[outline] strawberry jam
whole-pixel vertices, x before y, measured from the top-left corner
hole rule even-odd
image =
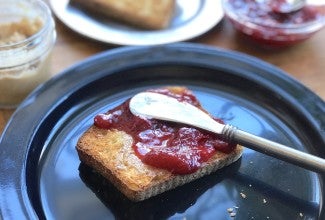
[[[307,39],[324,26],[325,18],[325,5],[320,3],[321,1],[317,4],[308,3],[299,10],[288,13],[279,13],[282,7],[286,5],[287,0],[264,0],[260,1],[254,0],[223,0],[227,17],[237,30],[246,37],[254,42],[269,48],[273,48],[289,46]]]
[[[159,168],[165,169],[175,174],[187,174],[192,173],[199,169],[203,163],[207,161],[218,151],[225,153],[231,153],[237,144],[230,144],[222,140],[218,135],[182,124],[162,121],[158,120],[139,117],[132,114],[129,109],[129,99],[127,101],[104,114],[97,115],[94,119],[95,126],[105,129],[115,129],[124,131],[133,137],[133,148],[136,155],[140,158],[143,163]],[[187,102],[200,108],[202,108],[194,95],[186,90],[179,94],[173,93],[166,89],[158,89],[150,91],[167,95],[173,97],[182,102]],[[219,119],[214,119],[219,122],[224,123]]]

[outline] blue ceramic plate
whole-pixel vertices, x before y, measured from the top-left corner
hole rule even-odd
[[[38,88],[24,101],[14,114],[4,132],[0,142],[0,183],[1,191],[0,204],[2,217],[12,219],[34,218],[62,219],[231,219],[227,209],[232,207],[237,219],[324,219],[324,175],[317,174],[246,148],[241,160],[229,166],[203,178],[145,201],[136,203],[130,202],[104,179],[79,161],[75,147],[78,138],[92,123],[93,118],[97,113],[105,112],[138,92],[151,88],[169,85],[182,85],[191,89],[210,113],[242,129],[255,134],[325,158],[325,103],[309,90],[280,70],[259,60],[242,54],[199,45],[185,43],[160,46],[119,48],[93,57],[67,70]]]

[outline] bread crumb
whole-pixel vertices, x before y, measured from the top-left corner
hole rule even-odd
[[[245,194],[241,192],[241,194],[240,192],[241,197],[245,199],[246,198],[246,194]]]
[[[227,209],[228,213],[232,213],[234,211],[233,208],[229,208]]]
[[[232,207],[227,209],[227,213],[228,212],[230,217],[234,218],[236,215],[236,210],[233,209],[237,209],[240,207],[234,206]]]
[[[267,203],[266,199],[263,199],[263,204],[266,204]]]
[[[303,213],[299,213],[299,216],[302,217],[303,217]]]

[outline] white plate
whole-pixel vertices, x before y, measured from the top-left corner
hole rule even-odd
[[[154,45],[188,40],[203,34],[212,28],[223,18],[224,14],[221,4],[221,0],[177,0],[175,14],[169,27],[163,30],[152,31],[137,29],[109,20],[98,20],[88,15],[79,9],[70,5],[68,0],[50,0],[51,7],[55,15],[66,25],[73,30],[84,36],[103,42],[120,45]]]

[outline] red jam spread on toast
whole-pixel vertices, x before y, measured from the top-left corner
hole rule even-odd
[[[97,115],[94,119],[95,126],[105,129],[115,129],[123,131],[131,135],[134,141],[132,146],[136,154],[145,164],[164,169],[176,174],[186,174],[193,173],[201,167],[201,164],[207,161],[218,151],[225,153],[231,153],[237,144],[230,144],[222,140],[218,135],[179,123],[174,123],[139,117],[132,114],[129,109],[129,99],[127,101],[104,114]],[[186,90],[179,94],[173,93],[166,89],[149,90],[155,92],[173,97],[180,101],[189,103],[198,107],[201,107],[197,99],[193,94]],[[222,123],[221,119],[214,119]]]

